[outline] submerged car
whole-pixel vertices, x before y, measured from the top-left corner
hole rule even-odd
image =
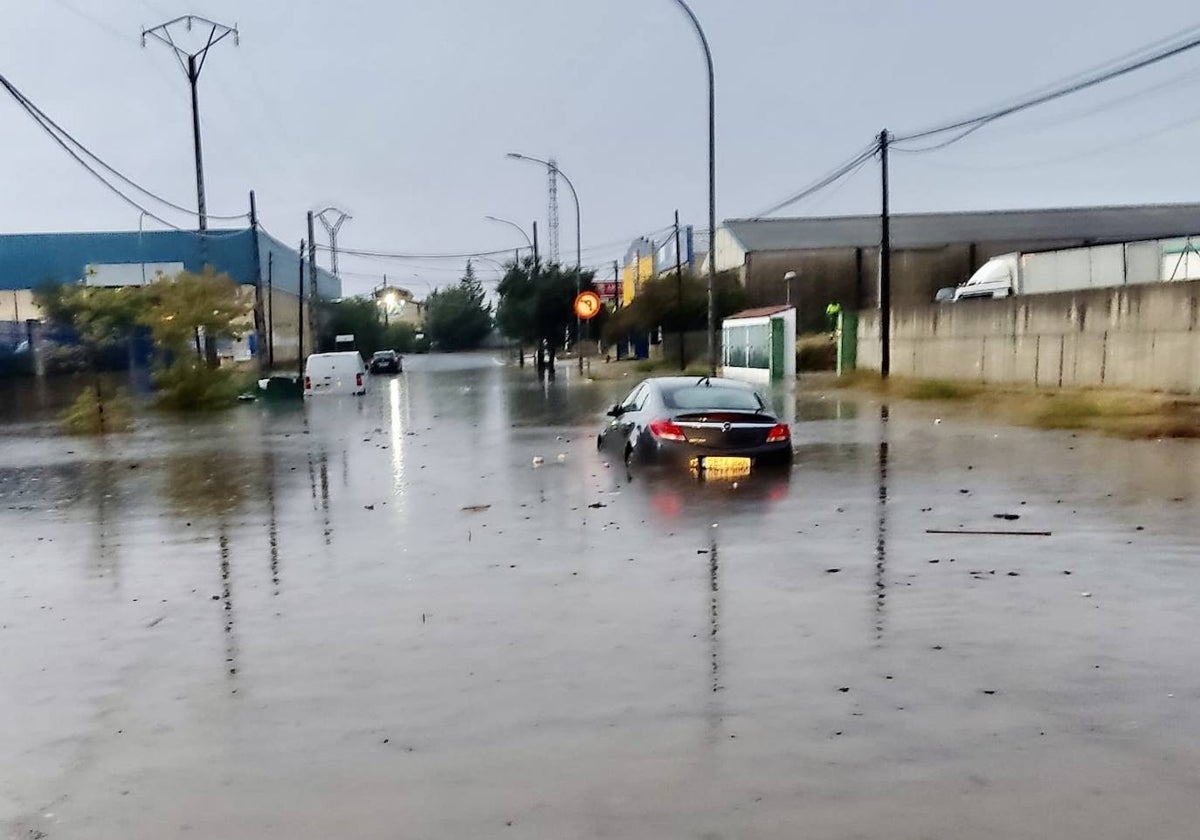
[[[367,387],[366,377],[367,372],[361,356],[357,351],[341,351],[337,352],[312,354],[307,358],[303,381],[303,394],[307,397],[322,394],[339,394],[362,395],[366,393]]]
[[[393,350],[382,350],[374,353],[370,361],[370,372],[374,374],[387,373],[400,373],[403,371],[402,362],[402,358],[399,353]]]
[[[597,437],[598,448],[622,456],[627,464],[673,464],[705,475],[746,475],[755,467],[791,464],[793,454],[790,427],[768,412],[766,403],[750,385],[719,377],[653,377],[638,384],[622,401],[607,412],[612,419]]]

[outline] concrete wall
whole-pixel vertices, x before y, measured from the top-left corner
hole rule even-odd
[[[1106,386],[1190,393],[1200,392],[1200,281],[1187,281],[927,306],[893,309],[891,371],[897,375],[994,383],[1021,383],[1052,387]],[[880,360],[879,321],[876,310],[862,312],[859,327],[858,367],[878,371]]]

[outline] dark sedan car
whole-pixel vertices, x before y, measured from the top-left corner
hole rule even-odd
[[[765,403],[753,388],[743,383],[718,377],[654,377],[638,384],[622,402],[608,411],[611,421],[598,435],[598,448],[620,454],[627,464],[677,464],[699,473],[743,475],[758,466],[790,464],[793,455],[790,428],[768,412]]]
[[[369,368],[371,373],[375,374],[386,373],[401,373],[403,369],[402,366],[402,356],[393,350],[382,350],[374,353],[370,361]]]

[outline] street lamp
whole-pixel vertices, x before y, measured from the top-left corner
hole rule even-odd
[[[569,178],[556,164],[549,161],[513,152],[509,152],[506,157],[512,159],[526,161],[542,165],[561,176],[570,189],[573,199],[576,213],[577,277],[581,274],[581,221],[579,200],[575,187]]]
[[[785,284],[785,301],[789,306],[791,303],[791,282],[797,278],[797,275],[795,271],[788,271],[783,277]]]
[[[514,152],[510,152],[505,156],[511,159],[531,162],[545,166],[548,170],[561,176],[568,186],[573,198],[576,214],[576,231],[577,261],[576,265],[577,295],[582,292],[581,235],[581,220],[580,205],[576,189],[567,175],[554,163],[548,161]],[[576,343],[581,339],[582,324],[581,317],[576,313]],[[579,368],[582,373],[583,367],[583,355],[577,350]]]
[[[526,241],[530,249],[533,250],[533,244],[529,235],[522,226],[515,222],[510,220],[490,215],[485,215],[484,219],[490,221],[500,223],[514,228],[519,231]]]
[[[704,53],[707,66],[708,94],[708,123],[709,164],[708,169],[709,191],[709,222],[710,240],[708,260],[709,264],[707,296],[708,310],[708,349],[710,372],[714,376],[716,372],[715,341],[715,316],[714,293],[716,274],[716,222],[715,195],[716,191],[715,158],[715,78],[711,51],[705,34],[697,17],[685,0],[675,0],[688,17],[700,40]]]

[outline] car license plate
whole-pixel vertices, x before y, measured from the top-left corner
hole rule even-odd
[[[693,458],[691,463],[692,469],[709,478],[735,478],[747,476],[751,473],[752,459],[748,457],[714,456],[704,456],[697,458]]]

